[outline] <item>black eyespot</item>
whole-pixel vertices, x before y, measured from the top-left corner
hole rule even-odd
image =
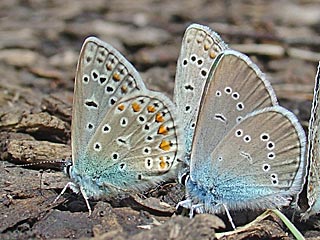
[[[243,110],[244,108],[243,102],[242,104],[241,102],[237,104],[237,109],[239,110]]]
[[[110,130],[111,129],[107,126],[104,126],[103,129],[104,132],[106,132]]]
[[[139,120],[142,122],[146,121],[145,120],[145,118],[141,116],[139,116]]]
[[[188,61],[187,60],[183,60],[183,64],[184,66],[187,65]]]
[[[102,84],[108,79],[105,77],[100,77],[99,80],[100,80],[100,84]]]
[[[201,70],[201,75],[204,77],[206,77],[207,73],[207,71],[205,70]]]
[[[94,146],[94,147],[96,150],[100,150],[101,146],[99,143],[96,143]]]
[[[265,171],[269,169],[269,165],[264,165],[263,168]]]
[[[88,126],[89,129],[92,129],[93,128],[93,124],[89,123]]]
[[[274,143],[273,142],[269,142],[268,145],[269,150],[270,149],[274,147]]]
[[[192,56],[191,59],[193,62],[196,61],[196,57],[194,56]]]
[[[98,78],[98,74],[96,72],[92,72],[92,75],[94,79]]]
[[[191,85],[186,85],[185,88],[187,90],[193,91],[194,89],[195,88]]]
[[[200,59],[197,61],[198,65],[201,65],[203,63],[202,59]]]
[[[86,102],[85,100],[85,105],[89,107],[92,107],[97,108],[98,106],[96,102],[91,100],[92,101],[88,100]]]
[[[113,92],[114,90],[112,87],[108,86],[106,88],[107,93],[108,92]]]
[[[84,82],[87,83],[89,82],[89,80],[88,76],[84,76],[83,79]]]

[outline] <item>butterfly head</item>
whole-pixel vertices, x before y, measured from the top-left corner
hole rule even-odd
[[[62,169],[63,167],[63,171],[70,179],[71,177],[71,173],[73,165],[72,160],[71,158],[67,158],[63,163]]]

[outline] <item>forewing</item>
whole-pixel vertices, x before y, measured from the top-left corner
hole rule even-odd
[[[119,100],[131,93],[145,89],[145,88],[140,76],[132,65],[115,49],[110,45],[94,37],[88,37],[85,41],[82,47],[78,63],[75,81],[72,120],[72,147],[73,161],[76,162],[79,156],[84,153],[85,146],[87,145],[97,127],[105,116],[106,112]]]
[[[222,53],[216,67],[211,70],[205,91],[202,98],[200,109],[193,141],[191,161],[191,165],[201,163],[202,157],[206,158],[214,149],[230,130],[233,127],[246,115],[256,110],[271,106],[277,105],[277,100],[274,92],[270,84],[255,64],[246,56],[238,52],[231,50],[227,50]]]
[[[190,155],[191,148],[191,144],[194,130],[194,126],[196,122],[201,96],[208,76],[209,71],[215,60],[217,55],[224,50],[227,49],[227,45],[221,40],[220,36],[209,28],[208,27],[196,24],[192,24],[187,29],[184,35],[179,58],[177,64],[177,68],[174,93],[174,100],[178,109],[179,116],[181,116],[184,133],[186,141],[186,152]]]

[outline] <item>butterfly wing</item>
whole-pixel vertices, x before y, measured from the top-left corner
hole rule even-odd
[[[245,208],[256,209],[288,205],[290,201],[290,197],[298,194],[301,190],[305,175],[306,170],[305,151],[305,137],[303,129],[294,115],[287,110],[279,106],[275,106],[256,111],[248,115],[225,135],[218,145],[210,155],[206,162],[203,166],[191,169],[190,177],[205,189],[211,189],[212,197],[216,204],[225,204],[229,210]],[[212,208],[215,206],[209,204],[208,208]]]
[[[96,197],[109,195],[116,190],[142,190],[155,184],[174,176],[177,159],[181,153],[182,149],[182,145],[181,136],[178,132],[177,119],[174,113],[174,107],[171,101],[161,94],[145,90],[145,91],[130,95],[111,106],[101,122],[97,127],[93,136],[89,142],[84,157],[75,165],[77,173],[82,179],[83,187],[88,196],[92,196]],[[92,190],[96,186],[100,186],[99,190]],[[86,167],[90,164],[90,168]],[[87,182],[83,181],[87,178]]]
[[[320,152],[319,146],[320,138],[320,115],[319,117],[320,111],[319,107],[320,93],[320,63],[318,69],[315,80],[314,96],[312,105],[311,114],[309,125],[309,134],[308,139],[309,141],[307,158],[309,161],[309,171],[307,189],[307,196],[309,208],[306,213],[304,217],[306,218],[309,216],[320,212],[320,200],[319,196],[320,188],[319,184],[320,182],[320,168],[319,164]]]
[[[207,161],[205,158],[210,155],[213,150],[229,131],[234,126],[245,116],[252,111],[275,105],[277,105],[277,100],[274,92],[270,84],[255,64],[246,56],[238,52],[231,50],[226,50],[221,55],[215,68],[213,68],[209,74],[206,89],[203,95],[200,108],[192,147],[191,168],[196,164],[203,165],[202,161]],[[203,155],[204,159],[199,158]]]
[[[78,63],[75,81],[72,120],[72,149],[73,163],[79,159],[79,156],[84,154],[85,148],[99,124],[105,116],[106,112],[120,99],[129,94],[146,89],[140,76],[132,65],[116,50],[110,45],[94,37],[88,37],[85,41],[82,47]]]
[[[187,29],[184,35],[179,58],[177,64],[177,68],[174,92],[174,100],[178,108],[179,116],[181,116],[184,133],[186,141],[186,150],[188,156],[191,150],[191,145],[196,119],[198,114],[199,104],[209,71],[215,60],[217,55],[224,50],[227,49],[227,45],[221,40],[220,36],[209,28],[198,24],[192,24]]]

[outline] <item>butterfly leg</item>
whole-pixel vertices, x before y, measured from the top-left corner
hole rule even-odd
[[[183,201],[181,201],[177,204],[176,208],[177,210],[180,206],[181,207],[189,209],[192,207],[192,203],[191,199],[187,199]]]
[[[194,212],[203,213],[199,210],[201,210],[201,207],[203,207],[203,204],[201,203],[193,205],[192,205],[190,209],[189,217],[192,218],[193,218],[194,214]]]
[[[68,182],[60,193],[55,199],[53,202],[53,203],[57,202],[59,198],[63,195],[68,188],[70,188],[73,192],[77,193],[79,192],[79,188],[78,187],[75,183],[71,182]]]
[[[224,204],[222,204],[222,205],[226,212],[226,214],[231,225],[234,230],[236,228],[234,222],[233,224],[233,220],[229,211],[226,205]]]
[[[84,199],[89,212],[89,217],[92,213],[92,212],[88,199],[88,197],[85,192],[83,188],[80,186],[80,191]]]

